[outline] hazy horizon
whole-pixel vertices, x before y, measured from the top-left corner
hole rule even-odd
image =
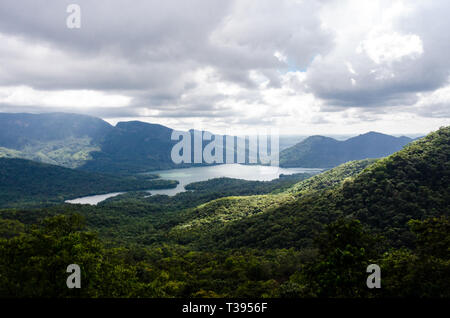
[[[285,138],[299,138],[301,142],[301,140],[306,138],[310,136],[319,135],[333,138],[339,140],[345,140],[362,134],[366,134],[370,132],[375,132],[393,136],[396,137],[400,137],[405,136],[413,139],[427,135],[430,132],[424,133],[408,133],[392,134],[381,131],[365,130],[366,131],[344,134],[326,133],[318,134],[310,133],[312,134],[289,133],[286,134],[280,133],[279,136]],[[98,118],[103,120],[115,127],[119,122],[123,122],[138,121],[145,123],[152,124],[165,125],[161,123],[144,121],[139,118],[120,121],[111,122],[104,118],[99,117],[91,115],[81,113],[67,112],[23,112],[0,112],[0,113],[17,114],[32,114],[37,115],[42,114],[59,113],[79,115],[84,115]],[[238,134],[234,134],[234,136],[249,136],[249,134],[243,133]],[[215,134],[223,134],[223,132],[209,131]],[[261,130],[261,132],[266,131],[270,134],[270,129],[266,130]],[[166,126],[167,127],[176,130],[178,130],[174,127]],[[197,125],[196,129],[197,128],[202,128]],[[189,128],[188,130],[193,128]],[[204,129],[205,131],[208,129]]]

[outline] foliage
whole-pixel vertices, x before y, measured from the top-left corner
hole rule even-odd
[[[227,224],[209,239],[209,246],[236,248],[245,246],[256,248],[285,248],[294,247],[299,248],[311,246],[313,234],[323,231],[323,226],[343,216],[351,216],[358,219],[376,233],[382,233],[393,246],[411,246],[413,237],[408,230],[407,222],[412,219],[422,219],[450,214],[450,126],[439,130],[418,141],[414,142],[401,151],[368,166],[354,177],[347,178],[338,183],[331,181],[327,183],[338,186],[310,191],[304,191],[300,183],[292,188],[298,189],[300,194],[296,200],[289,200],[277,207],[241,220]],[[332,177],[333,172],[329,171],[312,178],[318,180],[327,174]],[[302,182],[308,184],[312,182],[307,180]]]
[[[286,175],[281,174],[279,178],[269,181],[252,181],[230,178],[216,178],[204,181],[191,183],[185,186],[185,190],[190,190],[208,192],[214,191],[217,192],[219,188],[223,195],[221,196],[240,195],[244,196],[247,195],[262,194],[276,192],[281,192],[288,189],[301,180],[309,179],[314,174],[310,173],[296,173],[298,174]]]
[[[319,251],[319,258],[311,265],[305,267],[305,278],[314,289],[315,294],[320,297],[361,297],[370,295],[369,290],[366,286],[366,268],[377,256],[380,250],[379,245],[380,238],[377,238],[366,231],[358,220],[341,218],[325,227],[325,231],[317,238],[316,245]]]
[[[289,188],[280,180],[270,183],[250,183],[226,179],[213,180],[193,185],[194,190],[178,194],[172,197],[133,192],[106,201],[96,206],[82,205],[60,205],[38,209],[6,209],[0,211],[0,296],[21,297],[47,296],[52,297],[318,297],[450,297],[450,210],[450,127],[446,127],[410,144],[400,151],[384,159],[352,162],[299,182]],[[65,287],[67,264],[81,263],[84,275],[82,290],[70,290]],[[381,269],[381,289],[367,289],[367,264],[378,264]]]
[[[82,219],[76,215],[59,216],[45,219],[41,226],[9,239],[0,239],[0,297],[82,297],[129,296],[132,291],[132,285],[135,280],[133,268],[123,266],[123,260],[108,257],[94,234],[81,231]],[[78,264],[82,269],[82,289],[68,289],[66,285],[67,274],[66,269],[69,264]]]
[[[0,158],[0,207],[21,206],[36,206],[54,203],[60,203],[67,199],[94,194],[98,194],[119,191],[147,189],[156,189],[176,187],[177,181],[161,180],[150,180],[158,177],[150,174],[143,177],[128,177],[78,171],[53,165],[39,163],[22,159],[14,159]]]
[[[82,165],[85,161],[93,159],[89,153],[100,150],[98,146],[92,144],[92,140],[89,137],[79,138],[70,137],[62,140],[42,142],[38,141],[33,141],[26,145],[21,150],[17,150],[0,147],[0,157],[11,158],[20,158],[51,164],[58,165],[69,168],[76,168]]]

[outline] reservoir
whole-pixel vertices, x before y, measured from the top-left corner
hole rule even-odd
[[[288,175],[298,173],[317,173],[323,170],[318,168],[282,168],[274,166],[251,165],[231,164],[199,167],[151,171],[146,173],[159,175],[161,179],[177,180],[179,183],[176,188],[170,189],[147,190],[152,195],[159,194],[172,196],[178,193],[186,191],[184,186],[190,183],[201,181],[205,181],[210,179],[224,177],[248,180],[251,181],[268,181],[279,178],[281,174]],[[90,204],[94,205],[106,199],[124,193],[122,192],[116,192],[105,194],[88,196],[66,201],[67,203],[80,204]]]

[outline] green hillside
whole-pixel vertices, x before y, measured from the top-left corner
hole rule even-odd
[[[183,215],[182,223],[172,228],[170,235],[175,241],[183,244],[201,242],[199,246],[213,248],[209,244],[215,240],[210,237],[225,229],[233,221],[244,220],[258,214],[269,213],[275,209],[295,201],[298,197],[307,193],[325,189],[331,189],[339,185],[346,179],[355,176],[368,166],[377,160],[372,159],[357,161],[347,163],[299,182],[278,193],[255,196],[238,196],[226,197],[208,202],[199,206]],[[209,185],[216,180],[217,183],[221,179],[216,179],[205,182]],[[223,243],[228,240],[234,238],[224,238]],[[253,184],[248,190],[255,189]]]
[[[83,165],[87,161],[93,159],[90,153],[100,150],[100,144],[105,136],[111,132],[114,128],[110,125],[101,119],[89,116],[75,114],[57,113],[40,114],[14,113],[0,113],[0,158],[18,158],[27,159],[50,164],[58,165],[70,168],[76,168]]]
[[[84,172],[47,164],[44,164],[22,159],[14,159],[0,158],[0,207],[32,205],[36,206],[38,205],[54,203],[60,203],[67,199],[71,199],[81,196],[119,191],[169,188],[177,186],[175,181],[159,180],[151,180],[157,177],[151,175],[145,178],[131,177],[120,177],[112,175]]]
[[[310,191],[314,191],[326,189],[331,189],[342,183],[345,179],[353,177],[360,173],[364,169],[378,160],[376,159],[363,159],[365,160],[351,161],[346,163],[310,178],[298,183],[287,189],[287,192],[292,194],[297,197],[305,193]]]
[[[335,298],[420,297],[450,297],[450,250],[449,186],[450,126],[437,131],[384,159],[351,162],[297,183],[286,189],[260,195],[219,197],[229,191],[233,180],[219,180],[193,185],[198,191],[190,191],[172,196],[150,196],[136,192],[106,201],[96,206],[61,205],[40,209],[0,209],[0,274],[0,296],[109,297],[331,297]],[[75,262],[84,268],[84,288],[73,292],[65,288],[64,271],[58,272],[68,262]],[[378,264],[382,271],[382,289],[368,289],[366,285],[368,264]],[[272,185],[259,185],[261,191],[269,190]],[[253,187],[251,183],[240,183],[242,187]]]
[[[92,153],[92,159],[86,162],[80,169],[91,171],[96,171],[114,173],[126,173],[143,172],[151,170],[158,170],[176,167],[170,156],[172,147],[177,142],[171,140],[172,129],[166,127],[161,125],[145,123],[137,121],[120,122],[114,128],[104,139],[99,145],[100,150]]]
[[[376,232],[383,233],[393,246],[407,246],[413,243],[407,228],[407,222],[412,219],[422,219],[450,214],[450,126],[439,130],[409,145],[402,150],[369,166],[356,176],[344,179],[338,186],[315,191],[309,191],[299,196],[296,200],[288,202],[268,211],[240,221],[228,224],[208,238],[211,246],[226,248],[247,247],[272,248],[305,247],[311,244],[314,233],[322,231],[325,225],[343,216],[356,218]],[[292,187],[301,193],[304,188],[300,185],[312,182],[308,180]],[[322,174],[311,179],[318,180],[326,175]],[[294,196],[296,190],[290,190]]]
[[[100,150],[99,146],[92,144],[92,139],[88,137],[78,138],[70,137],[62,140],[50,141],[46,142],[34,141],[28,144],[19,150],[0,147],[0,158],[20,158],[71,168],[76,168],[82,166],[87,161],[92,159],[91,153]]]

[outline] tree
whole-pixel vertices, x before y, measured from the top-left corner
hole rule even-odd
[[[319,297],[361,297],[370,295],[370,291],[366,285],[366,279],[367,277],[366,268],[378,255],[378,246],[380,238],[370,234],[366,231],[358,220],[352,219],[341,218],[336,221],[326,226],[325,232],[314,241],[319,251],[319,256],[318,261],[313,263],[305,268],[306,280],[310,282],[312,288]]]
[[[81,231],[83,224],[83,219],[78,215],[60,215],[45,219],[40,226],[13,238],[0,240],[0,297],[111,297],[128,296],[132,292],[135,281],[134,268],[123,264],[120,260],[105,256],[103,247],[94,233]],[[66,284],[66,280],[69,274],[65,271],[70,264],[78,264],[81,269],[81,289],[69,289]]]

